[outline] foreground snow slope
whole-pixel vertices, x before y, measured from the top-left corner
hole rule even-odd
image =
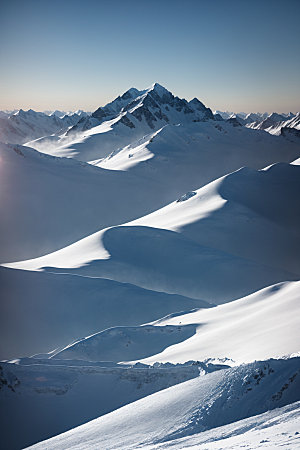
[[[32,447],[36,449],[69,449],[124,448],[128,449],[149,445],[154,447],[160,443],[189,436],[265,412],[294,402],[299,400],[300,363],[298,357],[288,360],[271,360],[219,371],[185,382],[149,396],[72,430]]]
[[[169,292],[175,292],[192,297],[204,299],[213,303],[220,303],[241,297],[277,282],[298,279],[300,272],[299,254],[300,250],[300,211],[298,199],[300,192],[300,166],[283,164],[272,165],[268,170],[257,171],[245,168],[221,178],[198,190],[189,192],[167,206],[149,215],[121,226],[102,230],[57,252],[32,260],[11,264],[10,267],[34,270],[45,268],[50,271],[68,272],[88,276],[109,278],[124,282],[128,281],[147,288]]]
[[[5,450],[16,450],[63,432],[155,392],[181,382],[197,377],[199,373],[199,365],[170,366],[158,368],[120,366],[107,362],[89,364],[79,361],[46,361],[35,359],[26,358],[12,363],[0,363],[0,401],[1,441],[6,443]],[[212,371],[217,370],[221,367],[210,366],[207,370]]]
[[[0,358],[11,358],[50,351],[58,347],[64,347],[76,339],[92,334],[109,327],[126,325],[135,326],[160,318],[175,311],[185,311],[195,308],[210,306],[205,302],[180,296],[150,291],[128,284],[120,283],[110,280],[32,272],[0,268],[2,311],[0,315]],[[164,349],[167,344],[167,335],[164,340],[161,336],[161,344]],[[172,339],[181,339],[180,333]]]

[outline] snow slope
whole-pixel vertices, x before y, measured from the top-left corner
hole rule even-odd
[[[187,311],[195,308],[208,307],[207,303],[189,298],[146,290],[132,285],[109,280],[75,276],[40,273],[0,268],[2,311],[0,318],[0,358],[12,358],[48,352],[58,347],[61,348],[80,338],[114,326],[135,326],[158,319],[175,311]],[[157,345],[162,349],[172,342],[178,342],[191,331],[167,334],[161,333],[160,339]],[[150,347],[140,351],[152,355]],[[123,338],[122,344],[125,349],[128,339]]]
[[[299,374],[300,366],[298,357],[288,360],[269,360],[211,373],[177,385],[151,395],[121,408],[86,424],[36,445],[31,448],[63,449],[130,448],[150,447],[155,448],[158,444],[171,442],[175,439],[182,438],[244,419],[294,402],[299,400]]]
[[[32,260],[12,264],[8,266],[30,270],[38,270],[45,268],[49,271],[66,272],[85,276],[104,277],[124,282],[130,282],[146,288],[180,294],[214,303],[220,303],[239,298],[264,287],[282,281],[297,280],[300,272],[299,260],[300,244],[299,226],[300,214],[298,198],[300,191],[299,167],[295,165],[277,164],[266,170],[260,171],[242,169],[210,184],[149,215],[121,226],[102,230],[68,247],[49,255]]]

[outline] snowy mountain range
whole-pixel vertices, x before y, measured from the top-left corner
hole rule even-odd
[[[295,449],[300,445],[299,410],[300,350],[299,346],[300,244],[300,166],[299,115],[230,113],[214,112],[195,97],[191,102],[177,97],[159,84],[155,83],[143,91],[133,88],[92,113],[51,111],[42,113],[31,111],[3,112],[0,116],[0,185],[2,213],[0,224],[0,266],[2,309],[0,320],[0,361],[1,436],[7,450],[28,447],[36,449],[81,449],[238,448],[283,447]]]

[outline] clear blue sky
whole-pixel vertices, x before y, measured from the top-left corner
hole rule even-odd
[[[132,86],[142,89],[157,81],[177,95],[190,99],[196,96],[212,109],[242,111],[295,111],[300,109],[300,0],[241,0],[237,1],[225,0],[125,0],[121,1],[87,0],[2,0],[0,8],[0,109],[20,108],[41,110],[48,109],[78,109],[93,110],[109,101]]]

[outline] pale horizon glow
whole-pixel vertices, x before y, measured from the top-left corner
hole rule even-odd
[[[145,89],[154,82],[160,83],[174,94],[189,100],[195,96],[213,110],[227,110],[237,112],[296,112],[300,110],[300,88],[299,84],[300,62],[298,44],[300,36],[299,25],[300,2],[293,0],[282,1],[273,0],[245,2],[216,0],[212,5],[203,0],[188,0],[184,2],[176,0],[157,1],[117,0],[112,4],[102,0],[72,1],[3,0],[0,13],[0,36],[1,85],[0,110],[25,109],[74,111],[78,109],[92,111],[112,100],[130,88]]]

